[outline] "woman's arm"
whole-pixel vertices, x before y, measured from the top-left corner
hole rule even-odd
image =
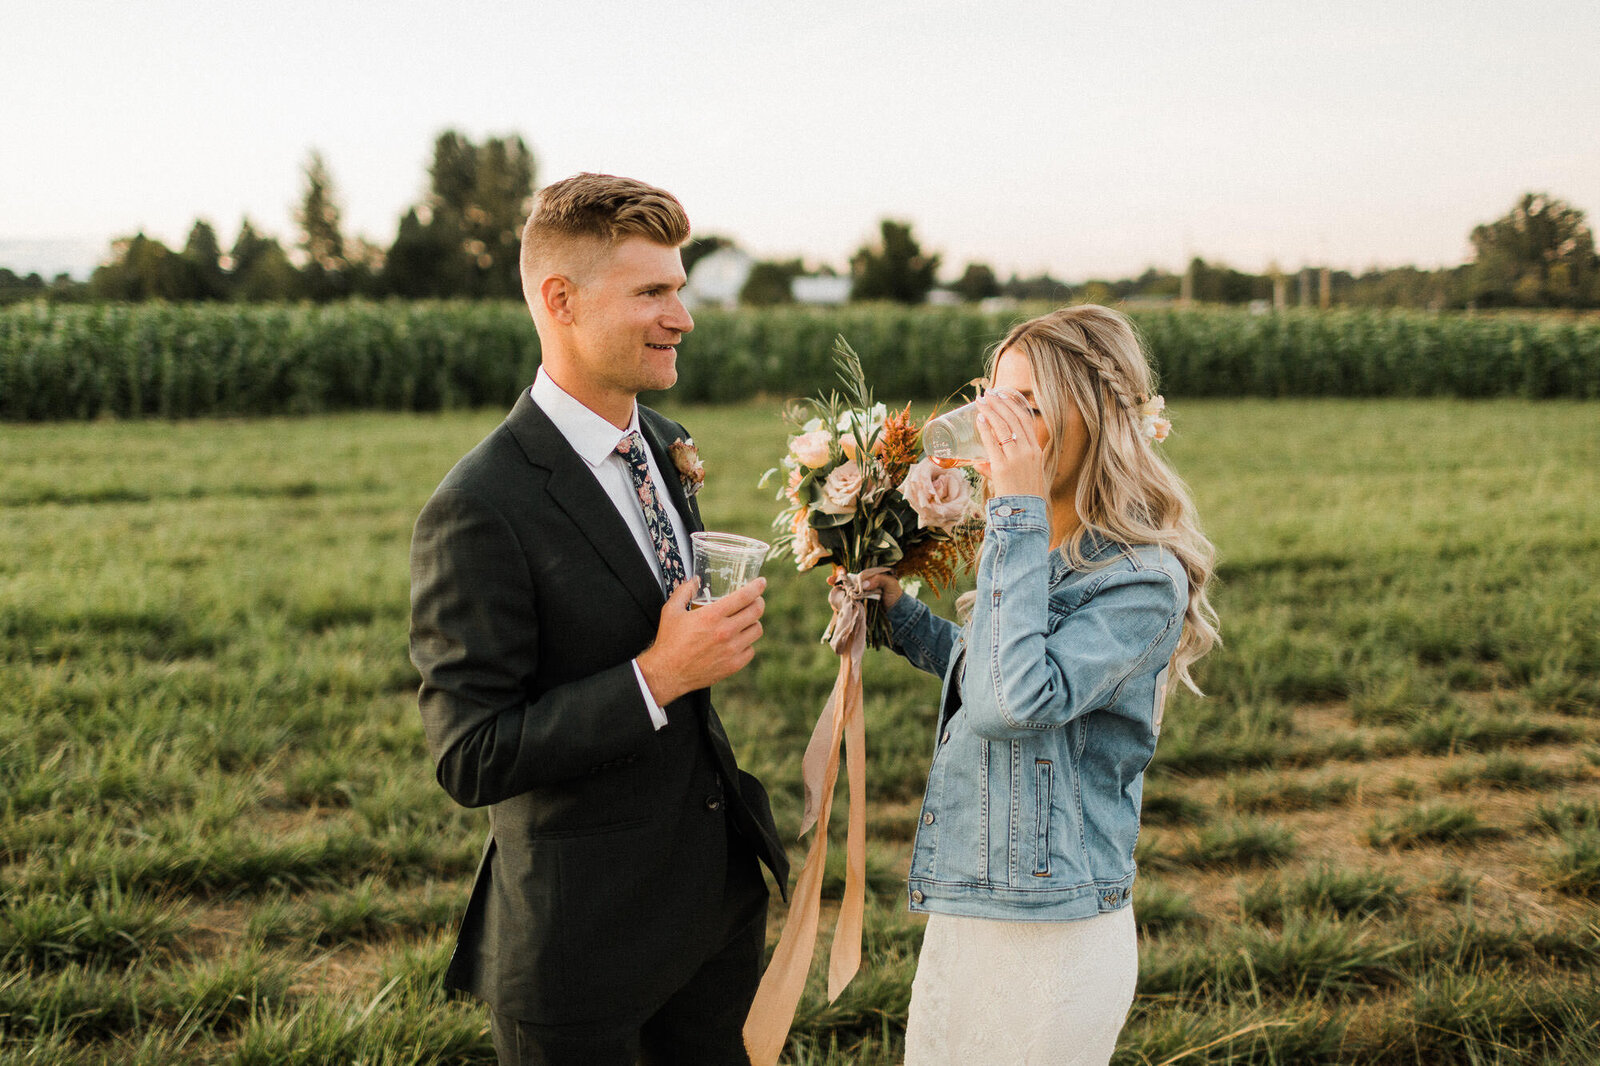
[[[956,638],[960,631],[956,624],[933,613],[930,608],[913,597],[901,596],[888,611],[894,649],[915,666],[942,678],[948,668]]]
[[[990,529],[983,548],[962,699],[973,732],[989,740],[1010,740],[1064,725],[1080,715],[1107,705],[1121,685],[1146,663],[1183,619],[1184,595],[1163,569],[1108,569],[1086,599],[1051,630],[1049,600],[1049,524],[1043,500],[1033,496],[1010,496],[990,500]]]
[[[862,588],[878,592],[891,626],[891,647],[918,668],[942,677],[947,669],[959,629],[955,624],[936,615],[926,606],[913,597],[906,596],[899,578],[890,572],[863,577]]]

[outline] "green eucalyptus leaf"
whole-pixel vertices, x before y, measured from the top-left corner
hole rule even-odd
[[[808,520],[813,529],[819,530],[835,529],[849,524],[856,517],[854,513],[844,514],[832,514],[817,510],[812,510]]]

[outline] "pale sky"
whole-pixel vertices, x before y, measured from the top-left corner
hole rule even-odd
[[[1524,190],[1547,191],[1600,216],[1600,5],[1591,0],[1349,0],[1335,5],[1236,0],[1105,3],[818,0],[802,4],[590,0],[580,3],[380,0],[0,0],[0,266],[21,242],[79,240],[93,249],[140,229],[179,248],[196,216],[210,220],[228,246],[245,215],[289,245],[308,152],[323,152],[343,205],[346,231],[389,245],[400,213],[423,196],[432,141],[441,130],[522,135],[536,154],[541,185],[584,169],[627,174],[667,187],[684,202],[697,233],[729,235],[754,256],[843,265],[886,216],[911,221],[925,249],[942,253],[948,278],[969,261],[1074,281],[1179,267],[1193,254],[1244,269],[1462,263],[1472,225],[1503,215]]]

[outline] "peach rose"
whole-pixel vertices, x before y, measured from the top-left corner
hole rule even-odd
[[[840,437],[841,447],[847,458],[854,461],[857,457],[857,444],[853,435]],[[881,436],[873,442],[871,448],[872,454],[882,456],[885,446],[885,442]]]
[[[825,513],[839,515],[850,514],[856,510],[857,502],[865,483],[864,475],[855,461],[851,460],[841,464],[830,473],[822,489],[823,500],[817,508]]]
[[[825,428],[803,433],[789,439],[790,454],[796,461],[808,468],[817,469],[828,464],[831,454],[831,436]]]
[[[948,529],[957,525],[968,512],[972,502],[972,488],[966,476],[959,470],[942,468],[928,459],[923,459],[913,466],[898,488],[918,515],[919,528],[930,528]]]
[[[802,509],[796,513],[792,528],[792,547],[797,570],[804,571],[813,568],[827,557],[828,551],[820,542],[816,532],[809,524],[809,511]]]

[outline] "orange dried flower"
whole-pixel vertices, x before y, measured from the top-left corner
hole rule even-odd
[[[983,521],[978,520],[965,522],[951,531],[948,538],[931,538],[914,544],[895,567],[896,573],[903,578],[918,577],[925,579],[935,594],[941,595],[955,584],[963,572],[972,568],[980,550],[984,532]]]
[[[911,406],[909,402],[904,409],[889,416],[885,419],[881,442],[883,447],[880,458],[886,470],[886,480],[891,484],[899,484],[920,454],[919,434],[920,428],[911,417]]]

